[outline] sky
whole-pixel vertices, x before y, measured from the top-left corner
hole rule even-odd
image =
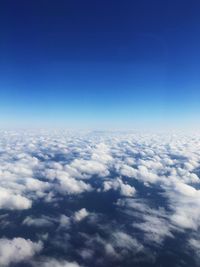
[[[175,0],[105,1],[84,1],[76,0],[60,1],[35,0],[25,1],[1,0],[0,19],[0,127],[14,127],[40,127],[47,126],[54,127],[89,128],[101,129],[106,128],[134,129],[138,127],[162,127],[166,125],[173,127],[180,125],[197,125],[200,117],[200,89],[199,69],[200,65],[200,4],[198,0]]]

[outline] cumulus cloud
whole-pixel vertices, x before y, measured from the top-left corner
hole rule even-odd
[[[42,249],[42,243],[40,242],[32,242],[31,240],[27,240],[23,238],[17,238],[9,239],[3,238],[1,239],[0,240],[0,265],[3,266],[8,266],[12,263],[17,263],[23,261],[25,261],[31,258]]]
[[[110,181],[105,181],[103,185],[103,189],[104,191],[108,191],[112,189],[113,190],[119,190],[121,196],[130,197],[134,196],[134,195],[136,191],[134,187],[129,185],[129,184],[123,182],[120,178],[115,178],[117,179],[108,180]]]
[[[1,217],[0,229],[13,226],[12,214],[17,210],[16,226],[21,222],[20,228],[21,232],[28,227],[34,233],[38,232],[45,245],[45,240],[67,253],[66,240],[72,240],[68,246],[72,250],[77,236],[85,240],[78,250],[78,255],[85,261],[94,260],[96,254],[94,249],[100,247],[103,256],[112,258],[117,261],[113,265],[119,265],[118,260],[123,258],[123,253],[130,253],[134,250],[145,254],[145,247],[165,245],[165,238],[176,238],[176,234],[181,232],[186,234],[188,229],[192,232],[186,243],[198,250],[198,232],[200,225],[200,181],[199,177],[200,169],[200,140],[198,135],[188,136],[184,134],[169,135],[165,134],[115,133],[92,133],[47,132],[1,132],[0,137],[0,209],[8,213],[5,218]],[[8,265],[12,262],[17,262],[15,255],[18,248],[23,247],[20,251],[19,261],[29,259],[41,250],[35,248],[42,244],[24,239],[4,239],[0,241],[2,265]],[[42,266],[79,266],[76,258],[71,261],[67,261],[61,256],[59,260],[50,258],[40,259]],[[94,237],[87,233],[80,233],[83,225],[78,223],[88,217],[84,224],[89,224],[97,233]],[[5,256],[4,246],[9,252],[9,258]],[[51,217],[51,210],[54,210],[55,218]],[[74,234],[74,226],[79,230]],[[139,240],[136,232],[141,236]],[[118,193],[113,194],[112,189]]]
[[[27,209],[31,207],[32,203],[32,201],[25,197],[18,194],[13,194],[13,192],[11,190],[3,188],[0,188],[0,208],[2,209],[15,210],[13,209],[20,210]]]
[[[83,174],[89,175],[90,178],[92,175],[96,175],[105,176],[109,174],[109,173],[105,164],[102,163],[94,160],[89,160],[75,159],[70,166],[71,168],[75,168],[78,172],[80,174],[85,175]],[[86,176],[85,176],[86,179],[88,177]],[[82,177],[84,178],[84,176],[80,176]]]
[[[63,260],[59,260],[50,258],[46,258],[38,262],[36,262],[34,266],[49,267],[80,267],[80,265],[76,262],[71,262]]]
[[[74,215],[74,220],[77,222],[81,221],[86,218],[89,214],[89,212],[84,208],[80,209],[80,210],[75,212]]]
[[[137,173],[137,170],[132,167],[125,164],[124,163],[121,167],[120,171],[119,171],[121,175],[128,177],[136,177]]]

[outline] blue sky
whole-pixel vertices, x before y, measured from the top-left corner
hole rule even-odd
[[[196,125],[199,121],[200,110],[199,103],[200,93],[199,89],[200,45],[200,1],[180,1],[176,0],[160,1],[71,1],[39,1],[2,1],[1,6],[0,17],[1,31],[0,54],[1,58],[0,65],[0,114],[1,126],[53,126],[87,128],[124,128],[133,129],[141,126],[186,125],[190,122]]]

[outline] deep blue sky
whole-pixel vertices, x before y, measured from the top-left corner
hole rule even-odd
[[[190,121],[197,123],[200,113],[200,74],[200,0],[173,0],[103,1],[72,0],[58,1],[42,0],[16,1],[3,0],[0,4],[0,95],[0,118],[2,126],[39,126],[88,127],[99,128],[109,127],[134,128],[143,125],[186,124]]]

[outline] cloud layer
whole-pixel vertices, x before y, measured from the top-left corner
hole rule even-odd
[[[84,133],[60,132],[41,132],[0,131],[0,227],[1,231],[0,248],[0,266],[16,265],[24,263],[28,266],[76,267],[81,266],[141,266],[156,266],[159,258],[172,257],[171,262],[176,266],[181,263],[182,257],[187,264],[198,266],[198,259],[200,236],[199,232],[200,226],[200,140],[199,135],[173,134],[108,133],[88,132]],[[169,244],[175,245],[180,262],[173,255],[175,247]]]

